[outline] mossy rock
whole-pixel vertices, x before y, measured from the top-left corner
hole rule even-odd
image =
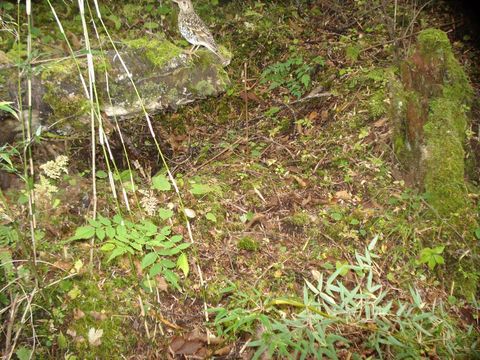
[[[190,57],[180,48],[170,42],[161,33],[154,36],[125,41],[125,45],[118,52],[111,50],[93,56],[95,86],[93,107],[96,113],[103,112],[107,117],[128,118],[134,117],[146,111],[151,115],[169,108],[173,108],[202,99],[223,93],[231,82],[218,57],[204,49],[197,51],[195,56]],[[56,129],[61,129],[63,133],[76,133],[88,129],[92,105],[89,99],[89,77],[87,56],[64,59],[44,64],[35,68],[32,87],[33,91],[33,109],[38,112],[44,126],[54,124]],[[8,91],[9,86],[15,90],[16,82],[5,70],[0,70],[0,78],[10,79],[9,84],[3,84],[0,90],[6,100],[14,101],[14,92]],[[4,129],[0,122],[0,133]]]

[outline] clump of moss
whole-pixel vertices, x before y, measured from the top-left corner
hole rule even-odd
[[[149,61],[156,66],[160,67],[164,65],[174,58],[178,56],[182,53],[182,49],[176,46],[172,43],[166,40],[153,39],[144,37],[132,40],[125,41],[125,44],[129,47],[135,49],[143,49],[145,52],[145,54]]]
[[[298,227],[301,228],[306,226],[310,224],[311,220],[309,215],[303,212],[298,212],[285,219],[285,222],[292,226]]]
[[[429,203],[443,215],[452,214],[468,206],[467,194],[464,179],[464,164],[465,152],[463,146],[463,134],[459,135],[459,129],[466,129],[466,117],[464,112],[459,108],[457,103],[447,98],[440,98],[432,102],[429,120],[424,127],[425,137],[427,142],[426,163],[426,168],[424,184]],[[450,129],[445,132],[445,128]]]
[[[253,251],[258,251],[260,247],[260,245],[258,241],[252,237],[248,236],[244,236],[238,241],[237,245],[238,249],[255,252]]]

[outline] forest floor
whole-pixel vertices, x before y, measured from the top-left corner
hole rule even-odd
[[[424,198],[406,183],[392,147],[392,128],[389,116],[389,83],[420,29],[435,27],[448,32],[457,56],[469,74],[478,94],[479,86],[479,52],[462,28],[463,20],[444,4],[415,8],[410,1],[399,1],[395,27],[390,5],[384,10],[381,1],[349,1],[273,2],[251,1],[200,1],[194,5],[219,42],[233,52],[233,62],[226,68],[232,84],[224,96],[212,98],[154,117],[154,127],[180,191],[182,203],[162,173],[164,169],[142,118],[125,121],[121,127],[138,152],[131,157],[131,173],[126,165],[118,135],[110,134],[121,172],[118,179],[126,185],[132,173],[138,188],[137,208],[124,215],[127,229],[139,237],[169,241],[170,252],[159,266],[141,252],[107,261],[113,247],[103,242],[111,228],[123,232],[101,156],[97,159],[100,172],[97,179],[99,221],[84,224],[92,209],[91,171],[88,134],[79,134],[73,139],[44,138],[36,147],[35,163],[39,165],[61,154],[69,157],[68,173],[54,183],[57,188],[37,216],[40,290],[32,300],[32,328],[26,328],[16,341],[18,359],[28,354],[34,337],[36,358],[114,358],[137,359],[168,358],[251,358],[262,345],[254,342],[263,337],[280,358],[293,353],[295,328],[316,329],[315,322],[295,315],[308,308],[308,296],[316,294],[314,285],[334,275],[347,290],[366,283],[368,272],[387,294],[380,300],[373,290],[369,295],[386,307],[389,299],[419,304],[433,314],[441,307],[442,330],[414,333],[406,340],[419,358],[453,358],[442,331],[450,326],[457,340],[452,351],[467,357],[475,352],[475,334],[479,331],[478,306],[455,295],[455,286],[444,281],[447,270],[439,263],[433,271],[418,259],[423,249],[446,245],[441,232],[449,223],[431,216],[431,210]],[[164,29],[167,38],[184,46],[175,27],[176,7],[151,1],[105,3],[104,15],[118,42]],[[352,323],[334,324],[331,333],[344,338],[324,338],[340,359],[379,358],[380,347],[384,358],[397,358],[395,339],[390,344],[375,342],[378,323],[364,324],[352,319]],[[25,193],[12,189],[4,192],[11,211],[18,219],[20,232],[26,232]],[[35,25],[41,33],[38,37],[53,36],[48,50],[51,57],[62,54],[61,42],[49,32],[49,8],[37,5],[44,13]],[[81,228],[96,228],[96,244],[72,236]],[[75,8],[60,5],[59,12],[65,21],[75,23]],[[180,213],[183,205],[187,208],[194,244],[189,244],[189,229]],[[358,254],[375,255],[373,263],[364,269]],[[13,296],[9,293],[2,300],[11,314]],[[161,209],[152,216],[145,214],[146,203]],[[70,38],[81,43],[79,32],[69,29]],[[361,308],[350,313],[367,317],[367,309]],[[310,339],[317,351],[322,342]],[[256,354],[266,357],[268,346]],[[478,199],[478,190],[472,189],[472,198]],[[263,336],[276,324],[269,338]],[[24,283],[26,295],[32,287]],[[20,279],[29,277],[16,271]]]

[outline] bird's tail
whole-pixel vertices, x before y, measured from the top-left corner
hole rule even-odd
[[[209,45],[208,48],[211,51],[219,58],[223,66],[225,66],[229,65],[230,61],[230,59],[226,57],[221,54],[219,48],[216,46]]]

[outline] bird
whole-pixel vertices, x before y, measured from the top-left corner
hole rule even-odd
[[[223,65],[228,65],[229,59],[225,58],[220,52],[218,47],[211,33],[206,25],[202,20],[195,12],[191,0],[171,0],[179,6],[180,11],[178,17],[178,27],[181,34],[189,43],[193,45],[188,54],[194,54],[199,47],[203,46],[215,54],[221,61]]]

